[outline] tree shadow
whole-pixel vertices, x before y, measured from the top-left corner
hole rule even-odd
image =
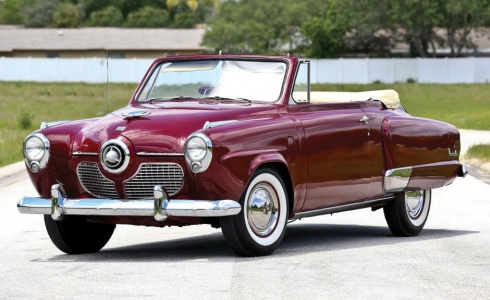
[[[472,231],[437,229],[424,229],[419,236],[410,238],[394,237],[386,226],[343,225],[335,224],[294,224],[288,226],[287,231],[282,243],[273,255],[283,257],[301,255],[308,253],[323,252],[362,248],[384,245],[393,245],[399,243],[409,243],[446,238],[478,233],[478,231]],[[237,260],[251,260],[264,259],[264,257],[246,258],[240,258],[233,253],[226,243],[221,233],[217,232],[210,234],[171,240],[104,249],[97,253],[77,255],[58,255],[48,259],[49,261],[90,262],[144,262],[155,261],[170,262],[196,260],[223,262]]]

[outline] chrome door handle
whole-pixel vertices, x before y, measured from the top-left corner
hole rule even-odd
[[[369,119],[365,114],[362,119],[359,120],[359,122],[365,122],[363,123],[367,124],[369,123]]]

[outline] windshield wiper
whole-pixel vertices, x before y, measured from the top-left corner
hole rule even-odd
[[[148,100],[149,104],[150,103],[161,101],[176,100],[191,99],[195,99],[195,97],[185,96],[177,96],[175,97],[155,97]]]
[[[251,100],[244,98],[236,97],[238,98],[233,98],[217,96],[212,96],[208,97],[201,98],[203,99],[207,99],[224,100],[236,100],[245,101],[250,103],[251,101]]]

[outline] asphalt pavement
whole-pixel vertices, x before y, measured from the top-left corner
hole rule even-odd
[[[250,258],[236,257],[226,244],[220,231],[205,225],[185,227],[157,228],[124,225],[118,226],[112,238],[103,250],[95,254],[67,255],[59,251],[51,242],[45,230],[42,216],[17,213],[16,203],[23,195],[37,195],[20,162],[0,170],[0,299],[24,298],[29,299],[143,298],[170,299],[321,299],[337,298],[364,299],[488,299],[490,294],[490,186],[472,176],[457,180],[452,185],[433,191],[433,199],[428,221],[420,236],[411,238],[397,238],[392,236],[386,225],[382,210],[372,212],[367,209],[305,219],[289,224],[282,244],[274,254],[266,257]],[[465,148],[470,138],[462,137]],[[484,138],[475,138],[476,143]]]

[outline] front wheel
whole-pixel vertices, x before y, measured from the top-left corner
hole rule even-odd
[[[262,168],[255,172],[241,199],[242,210],[238,215],[225,217],[220,218],[221,227],[225,240],[238,255],[243,256],[257,256],[268,255],[274,252],[282,240],[285,232],[288,216],[288,199],[286,189],[283,181],[280,175],[274,170],[270,168]]]
[[[431,200],[431,190],[420,190],[416,191],[408,191],[397,193],[394,201],[389,202],[388,204],[384,206],[384,212],[385,218],[391,231],[394,235],[403,237],[416,236],[421,232],[427,220],[430,208]]]
[[[44,215],[45,225],[49,236],[51,240],[58,249],[68,254],[79,254],[96,252],[104,247],[111,237],[115,229],[116,225],[112,224],[103,224],[87,222],[84,216],[74,216],[58,221],[54,221],[50,215]]]

